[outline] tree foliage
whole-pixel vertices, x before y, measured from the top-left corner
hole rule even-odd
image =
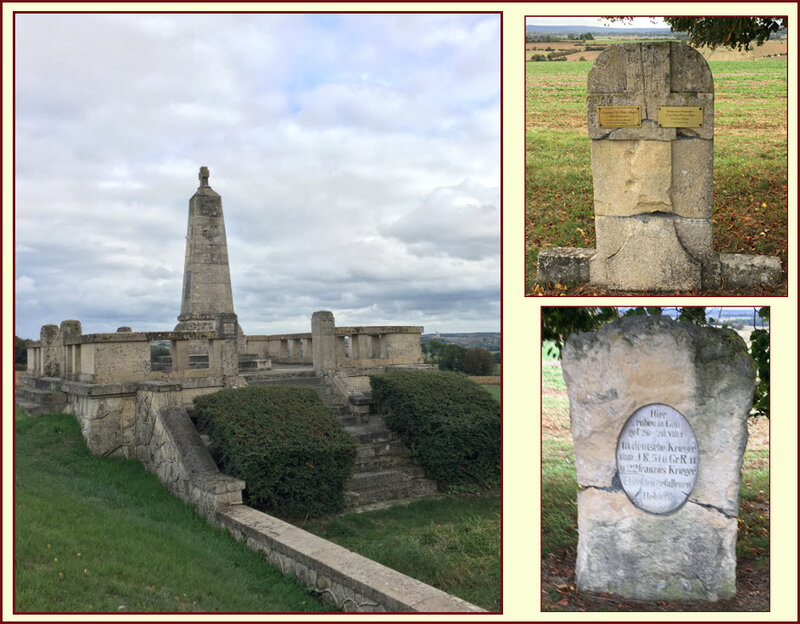
[[[753,41],[757,45],[762,45],[773,34],[787,27],[787,17],[743,16],[714,16],[710,17],[694,16],[674,16],[662,18],[669,25],[671,31],[677,33],[686,33],[689,43],[695,47],[706,46],[712,49],[720,46],[740,50],[750,51]],[[606,17],[609,22],[622,21],[631,21],[632,17]]]
[[[15,365],[19,366],[23,366],[27,364],[27,346],[29,341],[15,336],[14,339],[14,345]]]
[[[557,352],[559,359],[563,347],[569,335],[575,332],[583,332],[592,331],[621,316],[649,315],[659,317],[662,313],[662,307],[639,307],[630,308],[621,314],[616,307],[542,307],[542,340],[554,343],[551,349]],[[762,329],[754,329],[750,337],[751,344],[749,352],[756,364],[758,373],[751,416],[769,416],[769,331],[768,327],[769,315],[769,308],[760,308],[754,312],[753,326],[757,327],[761,318]],[[715,323],[715,319],[707,316],[705,307],[678,307],[677,321],[700,325],[710,325]]]
[[[751,345],[750,353],[757,365],[757,383],[754,395],[753,416],[764,416],[769,418],[770,414],[769,405],[769,348],[770,344],[769,331],[762,329],[755,329],[750,335]],[[757,311],[758,317],[762,319],[762,323],[769,320],[769,308],[763,307]],[[757,320],[754,318],[754,328]]]
[[[445,344],[439,358],[439,369],[447,371],[461,372],[468,375],[483,376],[490,375],[494,372],[496,365],[496,361],[494,355],[487,350],[481,347],[474,347],[469,349],[453,344]]]
[[[739,16],[691,17],[683,16],[681,17],[665,17],[664,21],[670,25],[671,32],[686,32],[690,43],[694,46],[706,46],[712,49],[720,46],[740,50],[749,50],[753,42],[760,46],[773,34],[787,26],[787,17],[761,17]]]

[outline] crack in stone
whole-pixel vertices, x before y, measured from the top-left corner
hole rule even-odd
[[[611,486],[579,485],[580,489],[583,490],[593,489],[602,491],[610,493],[614,493],[623,492],[622,488],[614,486]]]
[[[737,515],[732,515],[721,509],[715,506],[708,504],[701,503],[696,500],[688,499],[687,503],[688,502],[692,503],[699,506],[710,510],[715,511],[730,519],[738,519]]]

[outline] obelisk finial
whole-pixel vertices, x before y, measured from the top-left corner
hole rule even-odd
[[[200,187],[207,187],[210,185],[208,184],[209,172],[208,167],[201,165],[199,173]]]

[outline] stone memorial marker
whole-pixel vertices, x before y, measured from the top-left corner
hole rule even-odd
[[[714,113],[713,77],[702,54],[680,42],[622,44],[608,49],[598,57],[589,75],[587,89],[588,126],[591,145],[597,249],[590,266],[590,282],[617,289],[655,289],[676,288],[684,290],[719,287],[720,280],[719,257],[712,251],[712,192]]]
[[[538,282],[545,283],[589,282],[609,289],[654,291],[715,289],[724,284],[736,288],[757,284],[776,285],[782,273],[779,258],[716,253],[712,246],[712,217],[714,130],[714,83],[708,64],[699,52],[680,42],[614,44],[596,58],[587,80],[587,120],[591,147],[596,239],[596,249],[543,248],[538,255]]]
[[[644,600],[717,600],[735,596],[736,544],[739,482],[755,379],[755,366],[742,340],[733,331],[682,323],[659,317],[628,317],[619,319],[597,331],[571,335],[563,350],[562,365],[568,392],[578,485],[578,551],[576,565],[576,586],[582,591],[607,592]]]

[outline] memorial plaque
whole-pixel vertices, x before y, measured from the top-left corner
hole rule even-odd
[[[651,404],[636,410],[623,427],[618,440],[616,456],[618,474],[624,491],[635,506],[650,513],[665,514],[674,511],[683,505],[692,491],[697,477],[698,459],[697,441],[691,426],[684,416],[672,407],[662,404]]]
[[[659,127],[672,127],[677,128],[682,127],[687,128],[694,127],[698,128],[703,126],[703,107],[683,106],[660,106],[657,110],[657,122]]]
[[[605,128],[641,127],[641,117],[640,106],[598,106],[598,127]]]

